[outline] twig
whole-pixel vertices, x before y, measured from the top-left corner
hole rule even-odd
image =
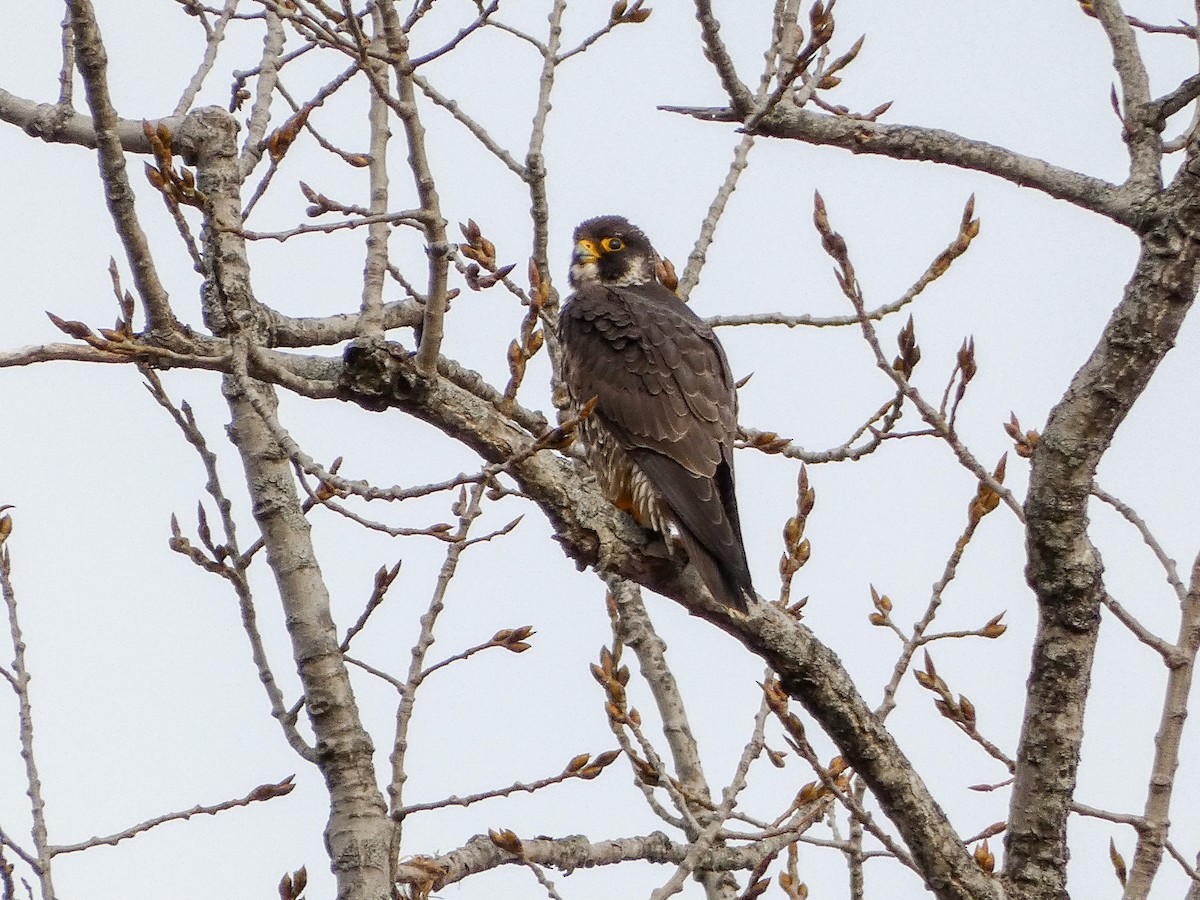
[[[538,882],[546,892],[548,897],[552,900],[564,900],[557,891],[553,883],[546,875],[542,867],[535,863],[526,859],[522,858],[518,860],[521,865],[530,870]]]
[[[308,744],[296,727],[296,714],[286,707],[282,693],[274,676],[257,621],[257,614],[247,572],[254,549],[244,554],[240,553],[231,501],[223,491],[218,472],[216,455],[211,451],[186,402],[177,407],[169,398],[156,373],[143,366],[142,373],[147,380],[147,387],[152,397],[167,412],[201,459],[207,478],[205,488],[216,504],[223,531],[222,559],[218,561],[237,598],[243,626],[250,644],[252,658],[260,681],[265,689],[273,716],[278,722],[289,745],[303,760],[315,760],[315,749]]]
[[[370,104],[368,114],[369,136],[369,166],[370,216],[378,216],[386,213],[389,196],[389,178],[387,149],[391,133],[388,127],[388,105],[376,92],[379,85],[387,84],[387,65],[373,59],[364,59],[362,64],[372,68]],[[360,322],[362,337],[380,339],[383,335],[383,291],[388,261],[388,241],[390,229],[386,222],[378,221],[369,225],[367,234]],[[380,48],[384,47],[382,17],[377,7],[373,7],[371,15],[375,33],[373,43]]]
[[[760,754],[763,746],[763,731],[768,712],[765,702],[761,704],[750,741],[744,750],[737,770],[725,792],[722,805],[714,810],[707,780],[702,769],[699,751],[676,680],[667,663],[665,644],[655,631],[642,600],[639,586],[612,577],[607,580],[616,615],[615,625],[622,642],[633,650],[638,659],[641,674],[653,696],[662,721],[662,727],[682,792],[695,814],[696,822],[713,834],[696,852],[701,853],[717,840],[717,834],[734,807],[737,796],[744,787],[751,762]],[[699,876],[712,890],[716,887],[710,883],[723,877],[717,873],[705,872]],[[688,832],[689,839],[695,842],[703,841],[705,836]]]
[[[1192,889],[1185,900],[1192,900],[1192,896],[1200,882],[1200,866],[1195,866],[1189,863],[1187,859],[1183,856],[1169,839],[1166,843],[1166,848],[1169,853],[1179,864],[1186,874],[1193,882]]]
[[[441,94],[421,75],[414,73],[411,77],[415,85],[435,104],[447,110],[453,118],[461,124],[479,141],[481,145],[495,156],[511,171],[524,181],[527,175],[525,167],[487,133],[483,126],[463,111],[458,101]]]
[[[1146,824],[1144,818],[1140,815],[1120,813],[1097,808],[1075,801],[1070,804],[1070,809],[1073,813],[1091,818],[1095,818],[1111,822],[1130,826],[1137,830],[1145,829]]]
[[[755,138],[753,134],[745,133],[735,149],[726,177],[715,195],[701,226],[701,231],[694,244],[678,286],[676,293],[686,301],[699,281],[701,271],[707,259],[707,252],[712,243],[718,223],[736,187],[740,177],[747,167],[749,152],[753,147]],[[729,324],[724,322],[713,323],[710,318],[710,324]]]
[[[268,3],[265,10],[266,35],[258,70],[255,98],[248,123],[238,165],[240,177],[246,178],[255,167],[262,156],[264,148],[262,143],[270,123],[272,99],[277,81],[279,68],[285,40],[285,34],[279,14],[272,4]]]
[[[355,636],[362,631],[371,615],[379,608],[386,596],[388,590],[394,582],[400,572],[402,561],[398,561],[391,569],[382,566],[376,573],[374,579],[373,590],[363,611],[353,625],[349,627],[340,645],[342,653],[348,652],[350,644]]]
[[[238,0],[225,0],[225,4],[215,24],[211,27],[203,19],[206,32],[205,52],[202,60],[176,105],[173,115],[182,116],[190,109],[205,80],[210,73],[215,62],[219,47],[224,38],[227,25],[236,13]]]
[[[40,871],[40,865],[37,859],[23,848],[0,828],[0,846],[9,848],[14,854],[24,862],[36,873]]]
[[[393,849],[398,850],[401,839],[402,819],[397,815],[403,807],[403,788],[408,776],[406,769],[409,730],[415,705],[417,692],[426,675],[425,660],[435,640],[434,628],[443,609],[447,589],[453,578],[471,526],[480,515],[485,489],[484,484],[475,484],[469,492],[462,488],[456,508],[459,519],[455,542],[449,546],[427,609],[420,619],[420,632],[411,651],[411,660],[406,679],[401,686],[401,698],[396,711],[396,727],[390,756],[391,776],[388,787],[390,814],[395,824],[393,832]]]
[[[702,38],[709,57],[740,119],[744,119],[754,112],[754,96],[737,75],[735,64],[719,35],[720,25],[713,12],[711,0],[695,0],[696,16],[701,28]]]
[[[153,828],[171,821],[186,820],[198,815],[214,815],[230,809],[247,806],[252,803],[264,801],[287,795],[294,789],[293,776],[289,776],[279,782],[260,785],[241,798],[221,802],[210,806],[197,805],[189,809],[160,815],[121,831],[104,837],[95,837],[75,844],[55,846],[51,848],[53,854],[58,855],[86,850],[103,845],[114,845],[121,841],[132,838]]]
[[[12,674],[18,705],[20,752],[25,768],[26,792],[29,797],[35,858],[32,858],[14,843],[6,841],[22,859],[29,863],[39,879],[43,900],[54,900],[55,894],[51,870],[51,861],[54,851],[49,843],[44,799],[34,749],[34,732],[32,710],[29,688],[30,676],[25,661],[25,645],[18,619],[16,595],[11,579],[11,555],[5,543],[12,528],[12,519],[0,509],[0,591],[5,603],[13,652]]]
[[[807,739],[802,722],[787,710],[788,697],[776,680],[763,683],[764,694],[772,710],[788,732],[793,747],[802,756],[817,775],[823,789],[836,799],[902,864],[916,871],[916,866],[912,858],[885,832],[877,825],[869,812],[851,796],[839,786],[834,775],[820,761]]]
[[[461,29],[448,41],[440,47],[410,61],[410,71],[414,70],[427,63],[442,57],[456,48],[467,37],[486,25],[491,15],[495,13],[499,7],[499,0],[492,0],[470,24]]]
[[[1196,558],[1192,570],[1189,588],[1183,603],[1175,656],[1170,661],[1161,717],[1154,741],[1155,749],[1144,811],[1145,828],[1138,833],[1137,845],[1126,888],[1126,896],[1139,899],[1148,896],[1160,864],[1170,829],[1170,807],[1175,789],[1184,728],[1197,655],[1200,650],[1200,556]]]
[[[533,227],[531,255],[541,281],[547,284],[551,283],[548,254],[550,209],[546,185],[546,169],[543,152],[546,126],[551,106],[551,97],[555,82],[558,52],[561,46],[562,22],[566,7],[566,0],[554,0],[548,18],[548,35],[539,76],[537,100],[524,163],[525,179],[531,198],[530,215]],[[557,330],[549,327],[546,331],[548,339],[547,351],[552,360],[557,360]],[[546,311],[551,317],[555,316],[557,297],[552,290],[547,296]]]
[[[376,225],[382,223],[420,223],[425,219],[421,210],[405,210],[393,213],[385,213],[366,216],[347,221],[316,225],[303,224],[289,230],[261,233],[239,228],[236,233],[248,241],[266,240],[274,240],[282,242],[300,234],[323,233],[331,233],[335,231]]]
[[[939,579],[933,586],[929,602],[920,620],[914,624],[912,633],[905,639],[901,653],[894,667],[892,675],[884,690],[882,702],[875,712],[882,722],[896,706],[895,696],[904,675],[908,670],[916,650],[924,643],[925,633],[935,618],[943,601],[944,592],[955,577],[965,549],[973,537],[982,518],[971,517],[955,544]],[[884,617],[890,621],[890,614]]]
[[[1137,45],[1133,29],[1121,8],[1118,0],[1092,0],[1091,5],[1106,34],[1113,52],[1113,64],[1118,76],[1122,93],[1123,119],[1130,158],[1129,184],[1142,189],[1158,191],[1162,188],[1161,158],[1162,147],[1155,117],[1149,107],[1151,101],[1149,77]]]
[[[59,76],[59,94],[56,106],[62,109],[69,109],[72,105],[74,81],[73,75],[75,65],[74,54],[74,30],[71,24],[71,17],[69,4],[60,25],[62,61]]]
[[[146,237],[138,222],[133,191],[128,181],[123,150],[116,132],[118,120],[110,98],[107,81],[107,57],[91,0],[69,0],[68,5],[74,34],[76,61],[83,80],[96,134],[97,148],[106,202],[116,230],[124,247],[136,287],[145,307],[149,328],[152,332],[167,333],[178,330],[178,324],[171,309],[167,293],[158,276]]]
[[[974,456],[950,429],[947,422],[921,395],[910,383],[906,375],[890,363],[883,353],[873,324],[867,317],[864,301],[851,264],[844,239],[831,229],[822,199],[818,193],[815,197],[814,221],[822,237],[823,245],[828,253],[841,266],[841,273],[836,273],[844,294],[850,301],[859,317],[864,337],[875,358],[877,367],[886,374],[916,407],[923,418],[949,446],[960,463],[1003,501],[1020,521],[1024,522],[1024,511],[1022,506],[1002,484],[978,462]]]
[[[398,101],[393,107],[404,129],[408,146],[408,163],[424,215],[421,225],[427,242],[428,272],[427,298],[416,358],[417,370],[427,377],[435,374],[443,335],[443,322],[447,304],[447,284],[450,249],[435,180],[431,170],[425,143],[425,131],[418,113],[408,50],[408,37],[402,30],[394,7],[389,4],[381,7],[384,39],[396,73],[398,85]],[[372,79],[379,97],[386,96],[386,89]]]
[[[1178,658],[1179,648],[1149,630],[1121,604],[1109,594],[1105,594],[1101,601],[1104,605],[1139,641],[1159,654],[1168,665],[1173,665]]]
[[[1093,483],[1091,494],[1111,506],[1137,530],[1146,545],[1152,552],[1163,568],[1168,582],[1173,589],[1179,601],[1183,603],[1187,597],[1187,589],[1180,579],[1176,565],[1155,537],[1144,520],[1130,507],[1119,499],[1100,488],[1098,484]]]
[[[584,766],[574,769],[569,766],[559,774],[529,782],[517,782],[507,787],[490,790],[460,797],[453,795],[441,800],[409,805],[402,808],[395,814],[399,818],[404,818],[414,813],[446,808],[451,806],[464,807],[486,800],[509,796],[516,793],[533,793],[546,787],[576,778],[591,779],[600,773],[594,767],[598,765],[602,768],[608,764],[593,763],[593,767],[590,771]],[[588,760],[605,759],[612,760],[618,755],[617,751],[608,751]]]

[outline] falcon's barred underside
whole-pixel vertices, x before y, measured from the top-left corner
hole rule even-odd
[[[559,327],[562,347],[563,379],[577,407],[596,397],[595,409],[581,425],[588,458],[607,497],[644,525],[665,534],[673,522],[690,559],[717,601],[744,611],[755,596],[744,548],[734,490],[733,455],[737,409],[735,385],[723,350],[712,329],[656,277],[658,257],[643,233],[620,216],[605,216],[583,222],[576,230],[570,281],[575,290],[562,309]]]

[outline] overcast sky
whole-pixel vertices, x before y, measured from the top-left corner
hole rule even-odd
[[[327,800],[318,776],[291,753],[268,714],[230,591],[166,548],[172,512],[191,534],[205,479],[197,458],[130,368],[58,364],[0,371],[0,503],[16,504],[10,551],[34,684],[37,747],[53,841],[66,844],[119,830],[158,814],[243,795],[256,785],[297,773],[298,791],[282,800],[156,829],[124,844],[58,860],[55,883],[63,899],[271,897],[281,874],[307,863],[314,899],[332,895],[321,838]],[[788,142],[759,141],[691,302],[701,315],[771,312],[848,314],[810,219],[816,189],[849,247],[870,307],[898,298],[955,234],[964,201],[974,193],[982,232],[968,254],[911,307],[923,355],[916,383],[938,399],[962,338],[974,335],[979,369],[960,414],[959,433],[989,467],[1011,446],[1001,427],[1013,410],[1026,428],[1038,428],[1091,348],[1133,267],[1137,243],[1121,227],[1026,189],[932,164],[901,164]],[[422,690],[411,737],[410,803],[553,775],[575,754],[614,747],[588,665],[610,638],[600,582],[564,559],[537,509],[508,499],[487,512],[481,530],[526,515],[514,536],[468,550],[450,595],[435,661],[518,624],[535,626],[534,650],[518,656],[493,651],[437,674]],[[1127,163],[1110,103],[1111,56],[1098,25],[1072,3],[840,2],[835,53],[866,33],[865,48],[832,98],[860,111],[894,100],[885,121],[943,127],[1119,183]],[[601,212],[628,215],[681,270],[739,137],[732,128],[657,111],[658,104],[721,105],[720,85],[702,56],[691,4],[661,0],[646,24],[622,27],[560,71],[547,143],[556,285],[564,292],[572,227]],[[899,652],[895,637],[868,624],[871,584],[892,597],[901,624],[919,618],[964,521],[975,484],[944,446],[918,439],[895,442],[864,462],[810,468],[818,502],[808,528],[814,554],[792,590],[810,597],[807,624],[840,655],[874,705]],[[117,314],[106,271],[110,255],[128,272],[105,209],[92,153],[43,143],[1,126],[0,350],[59,339],[44,310],[102,328]],[[856,329],[723,329],[735,376],[755,375],[740,395],[742,424],[783,433],[811,451],[838,445],[893,393]],[[939,673],[978,707],[981,731],[1014,752],[1036,610],[1023,580],[1023,532],[1004,508],[986,519],[947,598],[940,629],[975,628],[1006,610],[1004,639],[934,645]],[[1196,466],[1198,329],[1189,324],[1101,466],[1098,483],[1136,508],[1183,567],[1200,549]],[[1156,658],[1108,619],[1101,638],[1077,800],[1124,812],[1141,812],[1164,675]],[[599,839],[660,829],[620,760],[599,780],[408,820],[404,853],[443,853],[488,828]],[[325,514],[312,519],[340,628],[354,621],[379,566],[405,560],[395,594],[356,643],[358,656],[400,674],[445,549],[430,539],[394,542]],[[403,415],[284,397],[282,420],[314,459],[346,458],[343,474],[385,486],[441,479],[478,467],[467,451]],[[723,787],[748,736],[763,668],[729,637],[651,595],[647,599],[689,703],[713,789]],[[133,120],[169,114],[198,60],[200,29],[169,0],[97,1],[118,113]],[[529,253],[528,194],[457,125],[423,107],[442,204],[451,222],[475,218],[519,274]],[[1006,817],[1008,792],[971,793],[967,785],[1001,782],[1007,773],[956,732],[909,676],[891,725],[964,836]],[[539,61],[522,43],[487,31],[430,68],[429,76],[518,156],[524,153]],[[294,316],[358,308],[363,236],[345,233],[252,248],[259,298]],[[794,508],[796,464],[745,450],[736,459],[747,548],[759,592],[776,592],[781,525]],[[1140,538],[1106,508],[1093,516],[1111,592],[1171,640],[1176,632],[1174,597]],[[0,88],[45,103],[57,97],[61,5],[43,2],[11,10]],[[509,294],[463,292],[449,316],[445,352],[503,385],[506,347],[524,312]],[[344,201],[366,203],[366,178],[298,144],[250,228],[288,228],[304,216],[298,179]],[[173,398],[189,400],[221,464],[248,545],[253,531],[216,374],[168,372],[163,380]],[[199,327],[198,281],[168,216],[130,158],[142,218],[179,315]],[[1110,835],[1130,858],[1131,830],[1075,818],[1071,877],[1075,897],[1118,896],[1107,853]],[[727,0],[716,7],[744,80],[756,81],[769,31],[769,3]],[[671,872],[643,865],[556,878],[569,900],[645,896]],[[14,703],[0,701],[0,826],[27,840]],[[1139,36],[1157,96],[1196,71],[1196,49],[1178,36]],[[277,674],[293,699],[297,688],[271,577],[257,566],[258,608]],[[744,805],[767,818],[812,775],[792,757],[785,770],[756,770]],[[355,687],[385,771],[396,702],[389,686],[355,672]],[[1194,739],[1180,769],[1172,839],[1186,855],[1200,847]],[[250,25],[229,38],[200,103],[227,104],[231,71],[255,64],[261,35]],[[362,150],[365,103],[361,89],[327,104],[312,119],[331,140]],[[815,899],[847,896],[844,867],[835,853],[802,846],[800,866]],[[540,896],[527,872],[501,870],[443,890],[442,897]],[[925,894],[912,875],[871,862],[869,895],[903,900]],[[449,518],[445,496],[370,513],[412,527]],[[608,3],[578,2],[568,12],[564,45],[573,45],[606,19]],[[1127,3],[1127,12],[1164,23],[1195,17],[1189,2]],[[520,401],[549,411],[544,358],[533,364]],[[471,4],[440,0],[449,15],[429,25],[429,47],[459,26]],[[524,0],[500,18],[542,31],[547,5]],[[340,59],[288,79],[300,96],[336,72]],[[1168,860],[1154,896],[1182,897],[1186,879]],[[402,234],[393,243],[396,260],[419,265],[420,243]],[[1008,484],[1022,497],[1027,464],[1009,454]],[[903,318],[879,326],[890,354]],[[652,700],[635,692],[634,704],[652,722]]]

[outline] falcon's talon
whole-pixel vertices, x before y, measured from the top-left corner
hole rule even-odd
[[[715,600],[743,612],[756,596],[751,582],[734,491],[733,448],[738,431],[736,386],[723,350],[713,330],[659,280],[659,271],[667,271],[645,235],[621,216],[604,216],[586,221],[577,228],[569,280],[575,291],[560,311],[559,330],[563,355],[563,378],[575,407],[594,401],[590,416],[580,416],[579,427],[587,458],[606,497],[663,540],[668,555],[674,557],[673,541],[680,541]]]

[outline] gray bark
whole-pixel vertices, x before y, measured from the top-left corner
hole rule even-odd
[[[262,418],[262,410],[273,415],[277,405],[274,388],[231,373],[224,378],[224,391],[232,416],[229,435],[239,453],[270,566],[278,586],[309,719],[316,738],[316,761],[328,788],[331,804],[325,835],[336,880],[338,900],[390,900],[392,893],[392,862],[389,857],[391,826],[375,776],[372,741],[362,724],[330,611],[329,593],[320,570],[295,483],[291,463]],[[210,317],[231,324],[234,347],[262,338],[261,321],[252,293],[244,242],[233,230],[241,224],[234,121],[222,110],[206,109],[190,117],[186,129],[197,152],[198,185],[210,204],[204,235],[209,274],[206,291],[210,313],[221,307],[223,315]]]

